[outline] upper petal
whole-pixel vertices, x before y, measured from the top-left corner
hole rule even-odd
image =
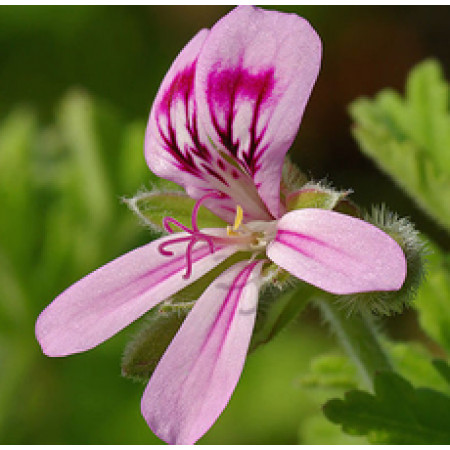
[[[157,250],[160,244],[174,237],[169,235],[132,251],[112,261],[88,275],[71,286],[57,297],[40,315],[36,323],[36,336],[45,354],[49,356],[62,356],[87,350],[109,338],[157,304],[196,280],[205,273],[225,259],[236,250],[232,247],[221,248],[211,255],[207,243],[198,243],[192,252],[193,268],[190,278],[186,280],[182,277],[186,268],[186,261],[185,257],[186,243],[175,243],[170,248],[174,256],[164,256]],[[178,233],[177,237],[185,237],[188,233]]]
[[[218,155],[215,148],[199,128],[197,100],[195,94],[195,76],[198,56],[208,34],[208,30],[202,30],[188,43],[175,60],[164,79],[153,104],[147,128],[145,142],[145,157],[150,169],[157,175],[182,185],[192,198],[199,199],[209,192],[218,192],[218,197],[207,200],[203,203],[227,222],[232,223],[235,213],[237,203],[245,205],[248,218],[266,219],[270,217],[249,177],[241,177],[233,166]],[[240,178],[239,187],[235,187],[236,178]]]
[[[180,329],[158,365],[145,391],[142,401],[142,412],[151,429],[162,439],[171,444],[191,444],[198,440],[211,426],[225,407],[236,385],[243,367],[255,319],[262,261],[249,262],[245,261],[235,265],[222,274],[201,296]]]
[[[196,77],[196,96],[202,130],[218,149],[218,153],[235,162],[239,167],[239,177],[250,176],[260,196],[273,217],[280,217],[280,200],[279,196],[281,173],[284,157],[296,134],[306,104],[320,68],[321,52],[321,40],[307,21],[296,15],[263,10],[249,6],[240,6],[219,21],[212,29],[205,42],[198,59]]]
[[[306,21],[295,15],[262,10],[245,6],[235,9],[216,24],[210,32],[203,30],[192,39],[177,57],[164,79],[153,105],[146,133],[145,152],[147,163],[154,173],[182,185],[190,196],[197,199],[212,191],[220,193],[220,197],[206,200],[204,205],[228,222],[232,224],[237,204],[244,206],[244,222],[251,220],[269,220],[279,216],[279,194],[281,171],[284,156],[294,138],[305,106],[320,66],[321,46],[318,36]]]
[[[331,211],[316,209],[303,209],[288,213],[280,219],[275,239],[267,248],[267,256],[280,266],[298,278],[329,292],[337,294],[347,294],[359,292],[399,290],[403,283],[406,275],[406,260],[401,248],[392,238],[376,227],[359,219]]]

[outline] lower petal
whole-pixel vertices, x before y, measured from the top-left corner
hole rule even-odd
[[[388,235],[373,225],[358,219],[331,211],[316,209],[303,209],[288,213],[279,220],[276,238],[267,248],[267,256],[278,265],[300,279],[331,293],[338,294],[347,294],[359,292],[399,290],[403,283],[406,275],[406,259],[400,246]]]
[[[125,254],[93,272],[71,286],[56,298],[40,315],[36,323],[36,336],[45,354],[49,356],[63,356],[84,351],[94,347],[109,338],[159,303],[196,280],[236,251],[232,246],[220,249],[211,254],[208,244],[204,242],[198,243],[192,253],[193,266],[190,278],[186,280],[182,277],[186,269],[185,242],[175,243],[171,246],[172,256],[163,256],[158,249],[161,244],[174,239],[172,235],[159,239]],[[187,233],[178,233],[179,237],[189,236]]]
[[[151,429],[163,440],[172,444],[191,444],[197,441],[211,426],[226,406],[237,383],[243,367],[255,319],[262,261],[249,262],[245,261],[236,264],[221,275],[202,295],[185,321],[161,360],[147,387],[142,400],[142,412]]]

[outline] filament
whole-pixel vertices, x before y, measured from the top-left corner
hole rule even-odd
[[[206,235],[199,230],[197,220],[199,209],[204,201],[211,197],[221,198],[223,194],[216,192],[210,192],[199,199],[195,204],[192,211],[192,215],[191,219],[192,223],[192,229],[188,228],[177,220],[171,217],[164,217],[163,222],[163,226],[166,231],[171,234],[175,233],[174,226],[190,234],[190,236],[175,238],[165,241],[158,246],[158,251],[164,256],[173,256],[175,252],[165,249],[169,246],[183,242],[188,242],[186,249],[186,272],[183,276],[184,279],[188,279],[192,273],[192,254],[194,245],[199,241],[205,241],[209,248],[211,254],[215,252],[214,243],[214,237]]]
[[[192,240],[192,237],[188,236],[187,237],[175,238],[164,242],[160,244],[159,243],[158,249],[161,254],[165,256],[172,256],[174,252],[165,250],[167,246],[181,242]]]
[[[196,202],[192,211],[192,215],[191,219],[192,227],[194,231],[199,231],[198,225],[197,223],[198,211],[203,202],[209,198],[217,197],[215,198],[220,198],[224,195],[217,192],[211,192],[203,196]]]

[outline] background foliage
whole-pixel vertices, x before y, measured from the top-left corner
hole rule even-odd
[[[134,325],[92,351],[62,359],[45,358],[34,338],[34,321],[41,310],[64,288],[105,262],[152,238],[151,233],[140,225],[120,199],[156,181],[145,165],[141,149],[147,114],[160,81],[177,52],[199,28],[211,26],[229,7],[0,7],[0,15],[0,444],[137,444],[158,443],[140,415],[139,406],[143,386],[120,377],[120,357]],[[450,175],[448,88],[443,72],[450,66],[448,49],[450,16],[448,7],[284,7],[309,19],[324,41],[323,68],[290,157],[317,180],[327,176],[339,188],[354,188],[354,199],[363,206],[384,202],[402,215],[409,216],[426,235],[430,251],[428,277],[416,298],[415,309],[383,321],[384,344],[397,372],[380,374],[372,394],[312,306],[270,343],[259,347],[249,358],[241,380],[225,413],[200,442],[206,443],[281,444],[308,443],[312,444],[378,442],[401,443],[430,443],[429,435],[399,434],[398,429],[425,420],[436,437],[448,413],[449,371],[445,363],[450,347],[449,179]],[[389,421],[392,386],[414,406]],[[415,413],[440,404],[439,420],[428,420]],[[373,413],[367,424],[353,416],[359,407]],[[413,65],[431,56],[436,58],[425,63],[406,78]],[[327,403],[324,417],[321,406],[333,397],[338,398]]]

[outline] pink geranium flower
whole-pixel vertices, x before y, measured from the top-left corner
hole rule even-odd
[[[151,429],[162,439],[170,443],[193,444],[210,428],[228,402],[242,371],[256,315],[259,289],[263,280],[261,273],[269,263],[275,264],[300,279],[331,293],[344,294],[359,292],[398,290],[405,279],[406,263],[402,250],[393,239],[374,226],[353,217],[322,209],[301,209],[288,212],[280,196],[280,182],[283,159],[296,134],[304,109],[320,67],[321,45],[319,37],[305,20],[297,16],[242,6],[232,11],[209,30],[201,30],[179,54],[163,81],[152,108],[145,141],[145,154],[148,165],[154,173],[182,185],[189,196],[197,200],[190,229],[170,217],[163,220],[168,235],[130,252],[98,269],[70,287],[53,301],[38,317],[35,335],[48,356],[62,356],[87,350],[101,343],[161,302],[193,282],[234,253],[240,251],[251,252],[251,259],[239,262],[222,273],[201,295],[162,358],[149,382],[142,399],[142,412]],[[198,229],[197,213],[201,203],[231,225],[226,229]]]

